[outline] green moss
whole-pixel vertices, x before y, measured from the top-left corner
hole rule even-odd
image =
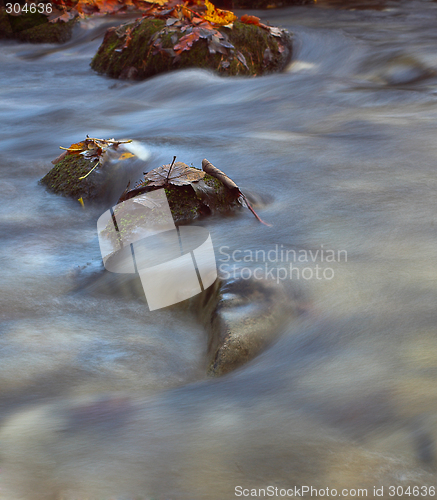
[[[47,17],[42,14],[36,13],[27,13],[17,16],[8,15],[5,11],[0,11],[0,38],[10,38],[32,43],[63,43],[67,41],[71,38],[73,26],[76,20],[71,20],[67,23],[63,22],[49,23]]]
[[[19,40],[32,43],[64,43],[71,39],[73,27],[76,21],[75,19],[65,22],[48,23],[25,30],[20,32],[17,37]]]
[[[42,178],[40,182],[53,192],[78,199],[81,197],[85,199],[90,199],[95,198],[98,192],[98,188],[94,185],[92,174],[85,179],[79,181],[79,177],[86,175],[91,169],[93,164],[88,160],[79,155],[67,155],[64,159],[55,164],[55,165],[46,176]]]
[[[282,41],[286,49],[280,52],[277,39],[266,30],[257,26],[235,22],[233,28],[220,28],[235,48],[229,50],[227,55],[209,52],[208,41],[201,39],[194,42],[190,50],[183,51],[178,57],[174,57],[173,47],[184,34],[178,29],[166,26],[162,19],[146,18],[141,22],[116,29],[112,28],[106,32],[103,42],[91,63],[91,67],[96,71],[115,78],[127,78],[144,79],[160,73],[185,68],[198,68],[211,69],[223,75],[261,75],[269,72],[282,70],[290,59],[291,53],[291,38],[284,34]],[[124,49],[128,29],[132,29],[130,44]],[[153,46],[154,41],[160,42],[160,50]]]
[[[11,17],[7,15],[5,11],[0,10],[0,39],[8,38],[12,38],[13,36],[13,31],[10,22],[9,17]]]
[[[42,14],[38,13],[24,13],[17,16],[8,15],[9,20],[12,30],[16,33],[25,30],[33,28],[40,25],[49,23],[47,17]]]

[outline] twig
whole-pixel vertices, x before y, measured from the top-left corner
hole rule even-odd
[[[240,191],[240,195],[243,199],[248,209],[251,211],[258,221],[267,226],[271,227],[273,225],[263,221],[257,214],[250,204],[245,195]]]
[[[119,144],[130,143],[133,141],[131,140],[122,141],[110,140],[101,139],[93,138],[89,138],[88,135],[86,140],[88,140],[96,142],[110,143]]]
[[[81,177],[79,177],[79,180],[82,180],[89,176],[93,171],[100,163],[99,160],[94,167],[85,175]]]
[[[91,141],[97,143],[101,143],[114,144],[116,145],[121,144],[130,143],[133,141],[131,140],[121,141],[109,140],[93,138],[89,138],[88,135],[85,141]],[[74,148],[70,146],[71,147],[65,148],[60,146],[60,149],[68,151],[82,151],[82,148]]]
[[[176,159],[176,156],[174,156],[167,175],[166,182],[167,184],[168,182],[168,181],[171,171]]]

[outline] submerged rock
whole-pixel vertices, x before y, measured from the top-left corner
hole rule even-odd
[[[37,43],[65,43],[72,37],[72,30],[76,20],[73,19],[67,22],[59,21],[50,23],[45,15],[38,13],[25,13],[15,16],[9,15],[4,11],[0,11],[0,39],[16,39],[24,42]]]
[[[116,78],[144,79],[165,72],[185,68],[198,68],[211,69],[222,75],[259,75],[282,70],[291,59],[291,36],[287,31],[274,28],[270,30],[257,25],[234,22],[232,27],[215,27],[216,34],[212,36],[209,30],[194,27],[192,33],[196,34],[191,41],[186,38],[181,42],[182,38],[190,34],[188,30],[182,31],[185,26],[181,28],[157,18],[145,18],[145,19],[107,30],[103,42],[91,63],[91,67],[98,72]],[[175,51],[175,47],[185,42],[189,44],[189,50]]]
[[[194,300],[195,309],[199,311],[200,319],[208,332],[208,375],[219,376],[227,373],[243,365],[254,358],[280,337],[286,324],[300,313],[299,298],[293,297],[281,282],[265,279],[245,279],[241,276],[234,276],[229,279],[217,279],[216,283]]]

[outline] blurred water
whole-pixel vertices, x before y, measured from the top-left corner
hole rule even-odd
[[[27,498],[46,498],[72,467],[82,496],[103,495],[185,498],[234,498],[234,487],[245,481],[246,486],[311,484],[357,487],[390,470],[405,487],[435,476],[437,421],[436,241],[437,3],[425,1],[387,3],[384,10],[343,10],[303,7],[262,12],[262,17],[295,33],[294,60],[285,73],[258,78],[220,78],[205,71],[189,70],[162,75],[141,83],[112,80],[94,73],[88,63],[99,45],[106,21],[90,21],[77,28],[73,41],[59,48],[2,42],[0,57],[0,135],[2,142],[0,181],[1,275],[0,292],[0,391],[1,417],[50,401],[59,409],[12,419],[12,446],[20,460],[56,453],[62,466],[47,465],[48,478],[31,484]],[[204,157],[223,170],[243,188],[267,199],[259,214],[274,227],[261,226],[248,212],[227,219],[211,218],[201,222],[211,233],[218,260],[221,245],[233,250],[285,248],[346,250],[347,262],[333,263],[334,279],[302,280],[297,283],[311,298],[307,315],[292,325],[280,342],[248,366],[213,383],[205,377],[206,336],[189,312],[175,308],[149,312],[143,297],[119,276],[103,276],[95,224],[106,206],[81,208],[77,202],[47,193],[37,182],[49,169],[59,150],[86,136],[132,138],[145,142],[154,154],[147,169],[169,162],[173,157],[198,167]],[[114,425],[108,438],[83,437],[82,454],[59,434],[44,440],[69,413],[66,397],[99,398],[115,391],[120,399],[102,412]],[[36,429],[41,444],[19,440],[24,426]],[[134,402],[126,411],[132,421],[129,428],[123,427],[120,411],[125,397]],[[386,456],[404,462],[395,462],[380,462]],[[92,440],[105,439],[105,449]]]

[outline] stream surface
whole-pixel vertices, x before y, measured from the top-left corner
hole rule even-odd
[[[75,30],[73,40],[62,46],[0,43],[0,264],[0,422],[8,426],[8,440],[0,450],[6,458],[0,476],[5,500],[61,498],[59,491],[73,491],[71,498],[233,499],[236,485],[248,488],[311,486],[357,488],[385,485],[384,498],[389,498],[390,484],[407,486],[437,484],[437,203],[437,3],[429,1],[388,2],[383,10],[345,10],[307,6],[259,12],[262,19],[290,30],[296,39],[293,61],[284,73],[257,78],[222,78],[202,70],[177,71],[140,82],[113,80],[95,73],[88,66],[106,27],[121,20],[89,20]],[[237,263],[246,254],[248,269],[289,269],[290,262],[300,271],[279,279],[306,293],[305,314],[291,321],[280,340],[248,365],[215,381],[206,377],[206,334],[195,317],[185,308],[172,307],[149,312],[145,298],[131,289],[121,276],[104,273],[96,230],[97,219],[115,200],[82,209],[77,201],[50,194],[39,183],[63,147],[89,137],[137,139],[151,150],[151,159],[141,168],[145,171],[177,159],[200,168],[203,157],[227,173],[241,188],[262,200],[256,210],[272,227],[261,226],[247,210],[228,218],[210,217],[197,223],[210,230],[218,265]],[[105,401],[111,402],[85,406],[83,412],[70,410],[70,401]],[[283,260],[277,249],[308,258]],[[6,493],[15,480],[25,493]],[[68,421],[78,438],[59,430]],[[426,489],[420,497],[434,497]]]

